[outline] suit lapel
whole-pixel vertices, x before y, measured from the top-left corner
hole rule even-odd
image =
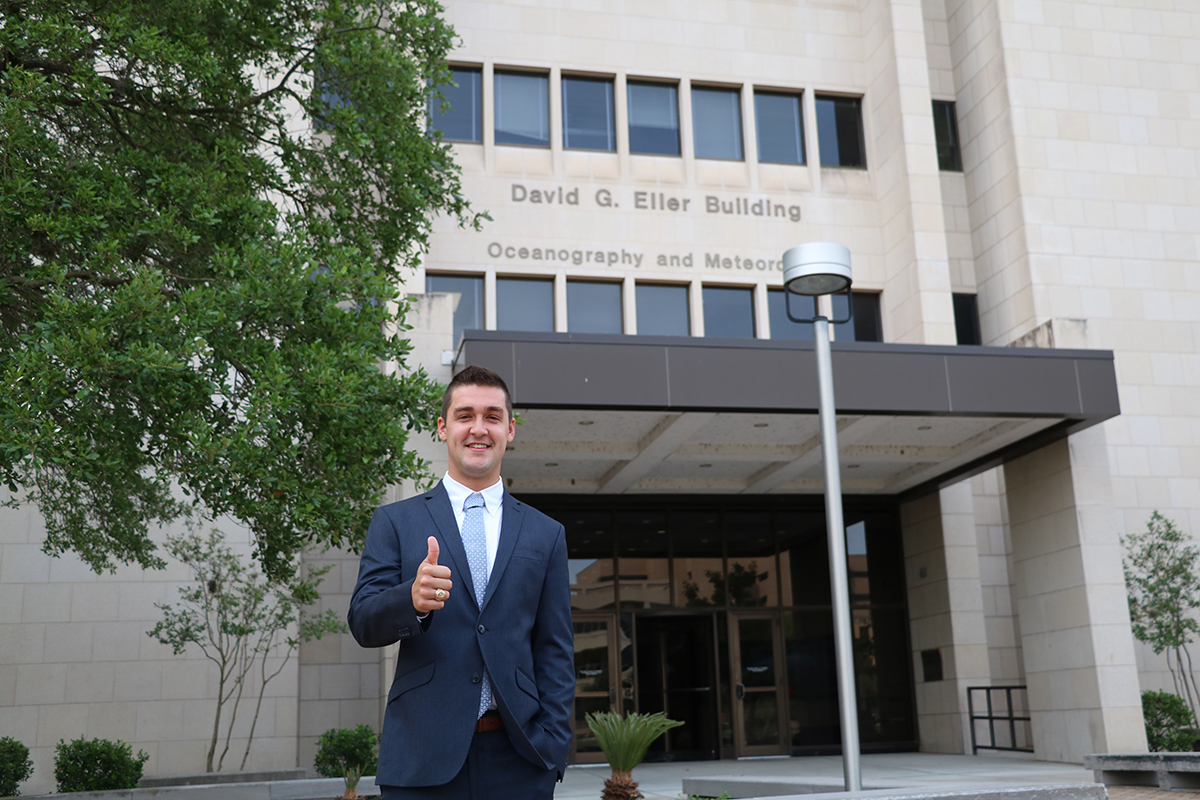
[[[490,575],[483,603],[484,608],[490,600],[498,585],[508,564],[520,532],[523,519],[523,506],[505,490],[502,506],[503,510],[499,543],[497,554]]]
[[[471,572],[454,512],[451,506],[448,495],[443,485],[441,483],[426,495],[427,506],[439,533],[441,552],[448,555],[452,561],[452,579],[456,586],[461,583],[474,604],[475,594]],[[439,563],[446,563],[443,557]]]

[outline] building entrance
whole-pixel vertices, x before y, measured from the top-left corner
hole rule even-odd
[[[639,496],[612,498],[522,495],[523,499],[563,522],[566,527],[576,654],[575,763],[605,760],[584,719],[589,711],[663,713],[686,724],[657,739],[646,756],[650,761],[840,752],[840,732],[824,516],[821,498]],[[899,526],[892,502],[846,498],[847,546],[860,736],[864,751],[902,751],[916,748],[911,662]]]

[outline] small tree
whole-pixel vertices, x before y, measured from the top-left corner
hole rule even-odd
[[[1156,655],[1167,651],[1167,664],[1174,683],[1175,693],[1187,703],[1195,728],[1200,695],[1188,646],[1200,630],[1200,625],[1191,613],[1200,606],[1200,578],[1195,570],[1200,551],[1174,523],[1155,511],[1148,522],[1146,532],[1122,538],[1127,553],[1123,563],[1134,637],[1152,647]]]
[[[606,780],[601,800],[635,800],[644,796],[637,788],[637,783],[632,780],[632,770],[642,761],[650,744],[667,730],[683,725],[682,721],[669,720],[663,713],[646,714],[632,713],[624,717],[612,712],[587,713],[585,719],[596,738],[612,769],[612,777]]]
[[[22,742],[10,737],[2,737],[0,741],[0,796],[12,796],[19,795],[19,784],[29,778],[33,771],[33,764],[29,757],[29,749]]]
[[[1148,744],[1151,751],[1183,752],[1191,751],[1196,742],[1197,737],[1195,729],[1191,727],[1193,721],[1191,711],[1181,697],[1165,692],[1147,691],[1142,693],[1142,704]]]
[[[206,540],[194,532],[168,539],[167,552],[191,568],[197,584],[181,590],[181,605],[155,604],[165,615],[147,635],[171,647],[177,656],[193,643],[218,667],[218,689],[206,771],[220,771],[229,749],[233,728],[251,672],[257,667],[259,675],[257,702],[239,769],[246,766],[267,684],[282,671],[301,643],[346,630],[344,622],[331,610],[313,615],[304,610],[319,600],[318,583],[333,565],[302,571],[299,564],[293,564],[289,578],[271,582],[230,549],[220,531],[212,530]],[[217,756],[223,714],[228,706],[223,748]],[[273,651],[283,656],[271,671],[269,658]]]
[[[359,780],[363,774],[373,774],[377,767],[378,758],[375,733],[368,725],[361,724],[353,729],[329,729],[320,737],[314,763],[315,770],[324,777],[344,777],[346,788],[343,798],[348,800],[357,797],[356,788]]]

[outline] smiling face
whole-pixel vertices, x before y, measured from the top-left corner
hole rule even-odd
[[[452,478],[475,491],[489,487],[499,479],[502,457],[507,445],[515,437],[515,422],[507,412],[505,392],[496,386],[460,385],[454,388],[445,416],[438,419],[438,436],[447,443],[449,462],[449,473]]]

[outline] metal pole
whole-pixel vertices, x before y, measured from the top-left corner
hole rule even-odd
[[[828,320],[818,315],[813,322],[814,340],[818,371],[819,391],[819,410],[825,478],[825,494],[837,671],[845,788],[846,792],[862,790],[858,722],[852,644],[852,635],[842,500]]]

